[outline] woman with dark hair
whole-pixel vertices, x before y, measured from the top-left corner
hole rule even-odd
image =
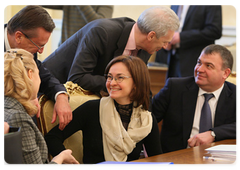
[[[97,163],[105,161],[129,161],[138,159],[144,144],[148,157],[162,153],[160,142],[159,131],[155,117],[148,111],[149,103],[149,95],[150,83],[148,70],[146,65],[140,58],[131,56],[120,56],[111,60],[107,66],[105,71],[106,81],[106,86],[109,96],[96,100],[92,100],[85,103],[73,111],[73,119],[66,127],[63,131],[59,130],[56,125],[45,137],[49,150],[50,154],[55,155],[65,149],[63,144],[64,140],[79,130],[82,130],[83,134],[83,145],[84,149],[83,158],[83,163]]]

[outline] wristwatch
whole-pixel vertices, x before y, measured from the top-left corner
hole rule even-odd
[[[215,131],[211,131],[211,136],[215,138],[216,136],[214,132]]]

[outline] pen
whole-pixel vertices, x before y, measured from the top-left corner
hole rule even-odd
[[[211,157],[207,156],[203,156],[203,159],[207,160],[218,161],[218,160],[221,161],[230,161],[232,160],[221,158]]]

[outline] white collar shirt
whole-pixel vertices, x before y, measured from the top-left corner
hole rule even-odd
[[[198,96],[195,111],[194,120],[191,133],[190,138],[198,134],[199,134],[199,125],[201,114],[201,110],[204,103],[205,99],[203,95],[205,93],[209,93],[203,90],[204,89],[199,88]],[[219,89],[211,93],[214,94],[214,98],[213,96],[208,102],[211,110],[212,118],[212,124],[213,128],[214,126],[215,113],[219,97],[224,86],[224,83]]]

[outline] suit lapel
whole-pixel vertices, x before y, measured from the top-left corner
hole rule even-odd
[[[234,100],[230,100],[232,93],[232,92],[225,83],[222,91],[219,97],[215,113],[214,125],[215,127],[220,125],[224,122],[226,114],[229,110],[228,110],[229,108],[225,106],[230,106],[230,103],[228,103],[233,101]]]
[[[183,141],[185,144],[188,139],[189,139],[193,124],[194,117],[195,113],[195,109],[196,105],[198,92],[199,88],[198,88],[193,79],[193,81],[191,84],[187,85],[187,89],[188,89],[184,94],[183,92],[182,102],[183,116],[182,114],[183,120]]]
[[[183,26],[184,29],[185,23],[186,25],[189,20],[196,7],[197,6],[192,6],[190,5],[186,15],[185,20]]]
[[[138,51],[138,52],[137,56],[142,59],[145,63],[147,65],[149,59],[151,55],[145,51],[141,49]]]
[[[121,55],[122,55],[123,52],[127,43],[131,30],[135,22],[128,22],[126,23],[121,35],[119,40],[117,44],[118,48],[114,53],[114,57]]]

